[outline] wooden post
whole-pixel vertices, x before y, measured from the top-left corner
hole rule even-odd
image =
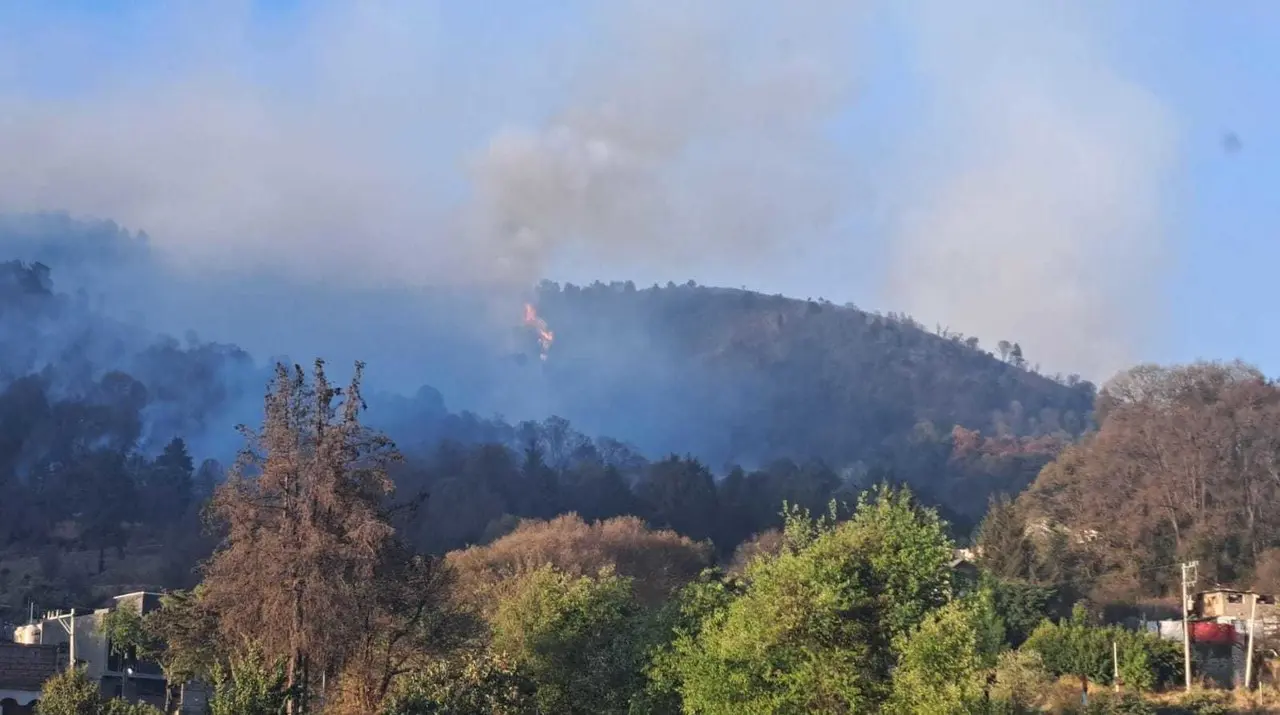
[[[1115,692],[1120,692],[1121,687],[1118,666],[1118,647],[1117,642],[1113,639],[1113,679]]]

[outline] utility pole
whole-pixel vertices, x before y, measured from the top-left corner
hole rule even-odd
[[[59,613],[55,618],[56,622],[69,634],[69,670],[74,670],[76,663],[75,623],[75,610],[73,607],[70,612],[69,621],[69,626],[62,621],[63,615]]]
[[[1251,604],[1248,631],[1245,678],[1245,689],[1249,690],[1251,686],[1254,646],[1254,637],[1256,610],[1258,595],[1254,592],[1251,596]]]
[[[1181,572],[1183,625],[1185,688],[1189,693],[1192,686],[1191,649],[1190,640],[1189,619],[1190,607],[1188,591],[1189,585],[1194,585],[1197,576],[1196,571],[1199,561],[1181,563]],[[1188,584],[1188,572],[1192,573]]]

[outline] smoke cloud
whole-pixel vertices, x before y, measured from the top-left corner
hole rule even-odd
[[[830,123],[855,95],[857,53],[849,50],[864,19],[861,4],[810,0],[795,3],[718,1],[686,4],[616,4],[600,22],[599,53],[586,64],[572,101],[540,128],[506,127],[496,134],[472,164],[483,236],[503,243],[488,250],[512,262],[517,270],[543,266],[558,243],[578,240],[589,255],[633,265],[658,262],[668,267],[708,256],[738,262],[789,242],[807,240],[829,228],[848,196],[848,160],[830,141]]]
[[[511,116],[477,82],[522,94],[519,64],[540,58],[509,56],[509,66],[491,66],[439,38],[442,8],[412,2],[320,5],[286,46],[264,56],[253,35],[253,13],[169,7],[152,11],[162,39],[142,48],[134,62],[163,58],[170,69],[118,77],[102,71],[86,90],[55,98],[11,91],[0,100],[0,151],[20,170],[0,177],[0,209],[62,211],[107,218],[146,232],[171,261],[202,267],[276,266],[301,276],[423,285],[493,283],[526,287],[543,278],[549,261],[565,249],[645,263],[741,255],[811,232],[834,214],[842,182],[840,159],[825,137],[829,122],[849,99],[853,77],[844,47],[859,18],[849,4],[826,0],[791,3],[712,1],[679,8],[672,4],[614,3],[587,11],[563,52],[574,58],[573,66],[527,117]],[[93,72],[91,52],[75,52],[63,67]],[[7,51],[13,63],[39,63],[35,47]],[[287,80],[261,76],[271,67],[289,67]]]
[[[977,3],[922,2],[906,9],[917,49],[914,56],[929,96],[928,113],[900,175],[906,204],[898,206],[888,296],[891,305],[994,342],[1001,339],[1020,342],[1030,360],[1051,368],[1103,379],[1139,358],[1158,320],[1159,285],[1170,250],[1162,219],[1162,192],[1172,170],[1176,145],[1174,119],[1156,98],[1122,74],[1104,52],[1104,42],[1086,3],[1029,3],[995,0]]]
[[[743,275],[761,276],[774,258],[825,241],[862,242],[873,257],[888,240],[886,307],[994,340],[1020,340],[1031,360],[1095,376],[1130,358],[1151,310],[1138,298],[1159,271],[1159,184],[1171,158],[1171,123],[1160,105],[1115,72],[1093,44],[1087,18],[1068,18],[1013,2],[988,4],[988,14],[940,2],[909,6],[833,0],[584,3],[549,12],[545,26],[459,39],[455,3],[396,2],[304,4],[303,15],[265,20],[255,3],[137,4],[113,34],[85,21],[60,24],[56,32],[14,10],[0,33],[0,68],[27,67],[29,72],[0,71],[0,211],[63,211],[112,220],[148,235],[140,248],[54,275],[100,292],[113,312],[175,334],[194,327],[205,338],[238,342],[256,354],[370,360],[373,375],[408,390],[428,380],[476,408],[519,413],[494,364],[472,355],[501,355],[529,288],[565,256],[680,279],[697,262],[741,266]],[[885,11],[907,24],[916,42],[910,51],[931,94],[930,117],[887,166],[860,165],[842,133],[869,71],[869,30]],[[866,176],[880,177],[893,232],[882,238],[836,233],[867,206]],[[855,292],[858,287],[829,285],[813,294]]]

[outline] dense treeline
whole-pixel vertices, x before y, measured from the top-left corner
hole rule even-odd
[[[1049,697],[1052,678],[1066,676],[1110,682],[1098,645],[1123,644],[1125,684],[1133,692],[1155,688],[1180,676],[1176,644],[1100,626],[1080,607],[1054,624],[1048,591],[1024,583],[956,572],[946,522],[903,489],[881,484],[817,513],[788,503],[775,543],[747,554],[733,576],[713,566],[709,545],[626,517],[589,523],[576,516],[521,524],[492,543],[434,557],[416,552],[397,528],[392,469],[401,456],[389,439],[361,424],[359,374],[345,389],[332,386],[318,362],[312,379],[280,367],[261,428],[247,433],[247,448],[213,496],[210,513],[222,536],[194,591],[167,595],[160,610],[143,619],[126,607],[113,612],[104,626],[123,657],[156,657],[173,682],[199,678],[214,683],[212,712],[245,715],[288,712],[411,714],[550,713],[1034,713]],[[51,680],[43,707],[71,707],[84,677],[73,673]]]
[[[425,516],[417,526],[418,545],[438,551],[492,538],[514,523],[513,516],[546,518],[571,511],[590,519],[637,514],[658,527],[671,528],[698,539],[711,539],[726,553],[749,536],[780,525],[778,505],[788,502],[819,510],[833,498],[849,499],[869,485],[885,480],[909,484],[932,503],[946,505],[943,510],[965,535],[983,512],[988,494],[1020,491],[1065,443],[1056,439],[990,438],[958,427],[947,435],[921,434],[912,455],[891,469],[835,470],[823,462],[778,460],[759,470],[733,468],[717,476],[697,458],[674,456],[651,462],[623,444],[610,439],[589,440],[556,417],[540,423],[524,423],[516,429],[515,445],[443,443],[427,457],[412,456],[395,474],[405,493],[431,493]]]
[[[1269,511],[1245,529],[1243,484],[1266,488],[1274,385],[1241,364],[1137,369],[1110,383],[1099,398],[1101,428],[1051,462],[1019,500],[996,499],[979,532],[980,574],[954,570],[952,527],[903,487],[841,480],[823,469],[731,474],[718,482],[694,459],[673,458],[649,463],[615,442],[586,440],[561,420],[520,426],[523,452],[503,445],[444,444],[425,467],[404,456],[386,436],[361,422],[360,366],[350,386],[336,388],[318,362],[313,377],[279,366],[260,429],[246,431],[246,448],[213,493],[207,511],[216,541],[193,590],[171,593],[159,611],[143,620],[117,609],[105,625],[122,656],[157,658],[173,682],[196,678],[214,683],[214,713],[324,712],[337,713],[767,713],[780,712],[983,713],[1036,712],[1063,704],[1055,681],[1108,685],[1117,677],[1130,695],[1101,711],[1144,712],[1136,695],[1182,680],[1178,644],[1101,623],[1104,607],[1142,594],[1114,589],[1148,567],[1129,563],[1166,528],[1170,558],[1182,558],[1217,537],[1218,559],[1205,564],[1217,578],[1227,578],[1238,554],[1256,554],[1248,573],[1261,572],[1271,545]],[[425,527],[472,502],[462,485],[488,490],[495,504],[482,536],[474,539]],[[610,495],[643,518],[605,514],[555,516],[570,492]],[[760,491],[745,504],[777,499],[774,516],[752,523],[750,511],[732,512],[732,489]],[[74,672],[49,683],[47,699],[96,698]],[[720,531],[727,522],[754,536],[731,554]],[[1161,488],[1204,499],[1170,515]],[[190,483],[191,463],[175,441],[157,463],[178,464]],[[955,430],[953,451],[984,448],[971,432]],[[1087,492],[1132,489],[1129,507]],[[562,492],[562,480],[587,474],[603,481]],[[100,712],[146,712],[99,702]]]
[[[884,469],[842,474],[819,462],[797,464],[784,459],[758,470],[735,469],[718,476],[696,458],[673,456],[651,462],[615,439],[587,439],[559,418],[498,430],[494,437],[511,441],[471,444],[448,439],[426,454],[411,454],[392,467],[402,507],[395,520],[405,539],[417,550],[437,554],[476,543],[487,543],[515,528],[521,518],[548,518],[572,512],[589,521],[632,515],[651,525],[712,543],[711,550],[723,558],[751,536],[781,526],[780,507],[784,502],[819,511],[832,499],[851,501],[863,488],[883,480],[904,481],[898,474]],[[19,476],[6,486],[4,541],[11,553],[52,553],[47,572],[0,580],[0,591],[11,615],[25,611],[27,603],[59,603],[71,598],[93,600],[93,594],[116,584],[102,581],[103,564],[75,574],[56,565],[58,551],[109,550],[128,560],[130,551],[160,542],[165,569],[128,587],[171,588],[189,585],[191,569],[211,545],[197,512],[222,477],[223,466],[209,459],[196,469],[183,441],[175,438],[153,459],[128,446],[128,436],[86,447],[119,424],[106,417],[99,423],[83,420],[55,422],[68,429],[66,450],[46,452],[33,475]],[[945,510],[961,536],[967,533],[987,492],[1018,489],[1051,455],[1057,443],[986,437],[959,428],[949,435],[921,445],[915,464],[935,460],[937,473],[927,500],[950,499],[956,510]],[[37,421],[42,412],[17,410],[17,419]],[[84,433],[97,423],[103,431]]]

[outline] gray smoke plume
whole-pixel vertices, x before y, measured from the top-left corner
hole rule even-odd
[[[609,49],[591,58],[574,84],[573,100],[540,128],[510,127],[498,132],[472,164],[482,236],[500,243],[486,252],[502,256],[517,271],[541,266],[559,243],[576,242],[590,255],[631,265],[660,263],[669,266],[706,257],[745,262],[788,242],[804,241],[829,228],[849,196],[847,160],[829,138],[830,122],[852,99],[857,79],[859,30],[865,9],[858,3],[811,0],[790,3],[713,0],[705,3],[614,3],[600,22],[599,47]]]
[[[500,348],[529,288],[563,255],[682,280],[693,263],[739,265],[744,276],[766,277],[770,259],[825,239],[869,204],[858,187],[875,175],[892,224],[886,307],[994,340],[1019,340],[1032,360],[1097,376],[1129,358],[1150,311],[1141,300],[1160,246],[1158,186],[1171,156],[1170,121],[1158,104],[1116,73],[1092,43],[1088,19],[1018,2],[897,4],[838,0],[731,0],[583,3],[579,19],[551,30],[504,31],[512,46],[451,37],[446,5],[404,0],[374,3],[308,3],[300,28],[259,41],[253,2],[144,5],[130,21],[150,29],[145,38],[106,38],[90,26],[61,26],[56,35],[12,21],[0,29],[0,211],[66,210],[148,232],[147,259],[116,264],[112,308],[174,334],[192,326],[207,338],[237,341],[258,355],[364,357],[396,382],[434,381],[502,392],[458,346]],[[884,12],[906,22],[917,42],[908,49],[932,92],[931,119],[909,138],[910,154],[887,166],[858,166],[837,136],[868,70],[868,20]],[[859,235],[841,239],[869,244],[859,256],[875,256],[878,240]]]
[[[1119,72],[1105,54],[1098,27],[1101,12],[1087,12],[1088,3],[1027,3],[1014,0],[993,0],[974,3],[921,2],[904,7],[918,47],[915,58],[930,95],[929,118],[912,139],[912,153],[903,171],[888,295],[889,303],[927,321],[982,336],[989,345],[1000,339],[1020,342],[1029,359],[1051,368],[1103,379],[1140,357],[1158,320],[1159,280],[1170,250],[1162,220],[1161,191],[1174,164],[1175,132],[1171,115],[1151,94]]]
[[[842,199],[840,160],[824,137],[830,120],[848,100],[854,74],[846,55],[857,4],[818,0],[790,3],[713,1],[687,4],[611,3],[590,11],[575,40],[576,66],[537,111],[547,122],[524,122],[490,105],[482,121],[489,138],[474,135],[471,105],[498,104],[468,82],[470,56],[444,58],[436,15],[424,3],[319,4],[304,32],[269,61],[294,70],[286,84],[260,77],[246,13],[184,5],[155,10],[164,39],[142,55],[164,59],[170,70],[139,76],[95,73],[88,53],[53,60],[94,77],[87,90],[56,99],[13,90],[0,95],[0,150],[13,168],[0,177],[0,210],[70,210],[146,231],[171,260],[202,269],[270,265],[314,279],[421,284],[536,283],[552,257],[564,249],[663,264],[691,256],[744,255],[820,228]],[[520,93],[518,63],[537,59],[517,57],[479,81]],[[0,55],[17,64],[39,64],[43,53],[20,43]],[[450,141],[470,132],[472,147],[461,152]]]

